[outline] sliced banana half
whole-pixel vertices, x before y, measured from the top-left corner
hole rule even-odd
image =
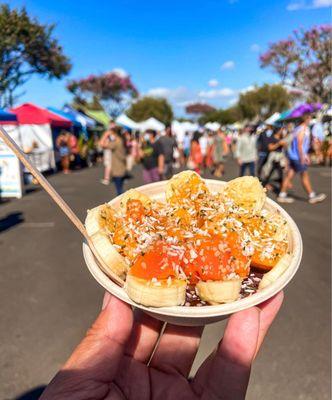
[[[266,199],[266,195],[265,191],[257,177],[245,176],[234,179],[230,181],[225,185],[223,189],[223,193],[225,200],[230,200],[235,203],[236,206],[243,209],[248,212],[252,214],[259,213],[262,209]]]
[[[268,286],[274,282],[286,271],[290,264],[292,256],[288,254],[285,254],[272,269],[268,272],[264,274],[262,280],[260,281],[258,289],[260,290],[263,289]]]
[[[124,258],[118,252],[111,242],[109,234],[114,229],[116,218],[116,212],[110,205],[105,204],[89,210],[85,222],[85,226],[88,234],[96,250],[107,266],[110,270],[112,272],[118,275],[119,277],[124,278],[128,269],[128,266]]]
[[[186,281],[177,279],[155,280],[147,280],[128,274],[125,283],[125,290],[130,298],[137,303],[147,306],[156,307],[178,306],[185,304],[186,286]]]
[[[221,281],[199,281],[196,286],[197,292],[201,299],[211,304],[215,304],[226,303],[234,301],[238,299],[240,294],[241,286],[241,278],[236,279]]]
[[[165,192],[166,194],[166,201],[172,204],[177,204],[181,203],[185,199],[194,200],[203,195],[209,192],[208,188],[206,184],[199,174],[193,171],[187,170],[174,175],[167,183]]]
[[[125,214],[127,202],[130,200],[140,200],[144,207],[146,208],[150,208],[151,204],[151,199],[146,195],[134,189],[130,189],[123,194],[121,198],[120,207],[121,209]]]

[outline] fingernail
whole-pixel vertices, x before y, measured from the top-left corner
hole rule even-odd
[[[106,308],[109,303],[111,298],[111,294],[109,292],[105,292],[104,299],[103,297],[102,310],[104,310]]]

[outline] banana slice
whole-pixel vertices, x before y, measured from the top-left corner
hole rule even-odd
[[[231,279],[233,280],[217,281],[199,281],[196,286],[197,292],[201,299],[211,304],[228,303],[236,300],[239,298],[241,287],[241,279]]]
[[[105,229],[109,231],[114,231],[117,217],[116,211],[108,204],[104,204],[87,211],[87,216],[85,221],[85,225],[88,235],[91,236],[97,232],[101,229]]]
[[[167,201],[172,204],[178,204],[183,202],[183,200],[192,200],[194,201],[208,193],[209,193],[207,186],[200,176],[196,172],[187,170],[173,176],[167,183],[165,192]]]
[[[125,258],[121,256],[113,245],[108,234],[114,229],[116,220],[116,214],[114,209],[107,204],[96,207],[91,210],[88,210],[88,214],[85,221],[85,224],[88,235],[100,256],[104,261],[107,266],[112,272],[116,273],[119,277],[124,278],[128,268]]]
[[[277,280],[286,270],[290,264],[291,260],[291,256],[289,254],[285,254],[271,270],[263,275],[263,277],[259,284],[259,290],[263,289]]]
[[[186,287],[186,280],[173,279],[153,280],[147,280],[128,274],[125,283],[125,289],[129,297],[138,304],[154,307],[162,307],[182,305],[185,303]]]
[[[134,189],[130,189],[124,193],[121,199],[120,206],[121,210],[125,213],[128,200],[140,200],[144,207],[146,208],[150,208],[151,206],[151,199],[146,195]]]
[[[264,271],[270,271],[287,251],[289,242],[288,238],[289,232],[289,228],[287,222],[280,213],[274,212],[274,213],[264,210],[259,214],[254,215],[244,214],[240,215],[240,219],[248,233],[254,250],[252,256],[251,265]]]
[[[228,182],[223,189],[223,194],[225,199],[234,202],[236,206],[243,209],[247,212],[254,214],[260,212],[262,209],[266,199],[266,194],[264,189],[258,179],[254,177],[249,176],[245,176],[234,179]]]

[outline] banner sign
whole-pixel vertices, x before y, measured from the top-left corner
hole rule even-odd
[[[23,176],[21,164],[18,159],[5,143],[0,140],[0,197],[12,197],[21,198],[23,193]]]

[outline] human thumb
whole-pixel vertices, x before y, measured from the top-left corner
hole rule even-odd
[[[46,394],[55,386],[60,388],[69,384],[76,386],[88,381],[111,382],[116,373],[124,352],[124,349],[129,338],[133,323],[133,314],[130,306],[106,292],[104,299],[102,311],[80,344],[79,344],[63,367],[48,386],[40,400],[49,398]]]

